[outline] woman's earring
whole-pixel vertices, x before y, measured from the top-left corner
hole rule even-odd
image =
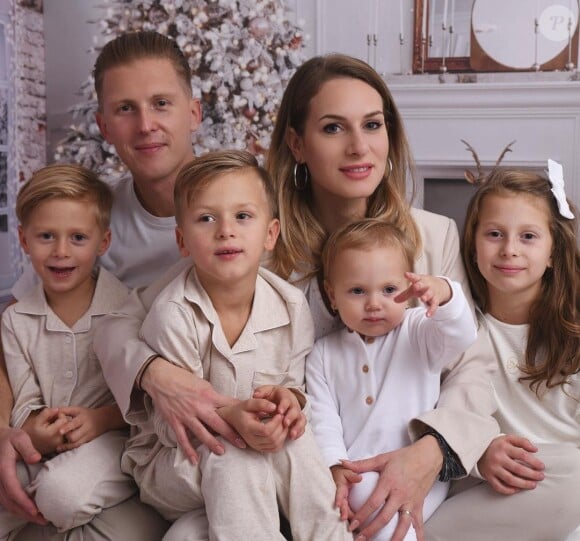
[[[388,168],[388,172],[385,177],[387,179],[389,178],[392,172],[393,168],[392,163],[390,158],[388,158],[387,161]]]
[[[293,177],[295,189],[299,191],[306,189],[309,180],[308,169],[306,163],[301,164],[296,162],[294,166],[293,173]],[[298,176],[299,166],[302,165],[304,169],[304,172],[302,182],[299,181]]]

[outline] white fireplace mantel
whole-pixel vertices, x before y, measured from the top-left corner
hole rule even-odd
[[[457,78],[446,75],[450,82],[440,84],[438,76],[390,77],[387,82],[403,118],[417,167],[420,198],[422,178],[444,178],[462,176],[465,169],[476,169],[473,158],[460,139],[466,140],[476,151],[483,167],[492,167],[506,145],[515,140],[512,151],[503,158],[502,165],[542,170],[546,168],[547,159],[551,158],[563,163],[567,194],[580,206],[580,81],[572,80],[569,73],[555,74],[514,74],[495,81],[491,73],[484,82],[456,82]]]

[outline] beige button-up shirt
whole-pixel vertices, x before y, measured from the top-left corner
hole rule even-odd
[[[70,406],[97,407],[115,403],[103,377],[100,365],[92,347],[94,321],[117,308],[125,301],[129,290],[105,269],[101,267],[91,305],[86,313],[70,328],[60,320],[48,305],[41,284],[18,302],[7,309],[2,318],[2,341],[8,374],[14,396],[14,404],[11,417],[11,425],[20,428],[31,412],[46,407]]]
[[[253,303],[249,318],[239,338],[231,348],[225,337],[217,314],[208,295],[200,284],[193,268],[181,272],[157,297],[141,328],[141,336],[154,351],[174,364],[192,371],[210,382],[217,392],[243,400],[250,398],[257,387],[269,384],[304,390],[305,358],[312,348],[314,335],[312,317],[305,297],[299,290],[271,272],[261,268],[258,275]],[[142,464],[152,460],[160,448],[152,418],[152,403],[145,394],[145,409],[133,409],[126,418],[141,429],[129,442],[124,471],[132,471],[131,461]]]

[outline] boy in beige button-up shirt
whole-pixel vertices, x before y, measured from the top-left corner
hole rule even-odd
[[[283,538],[279,530],[278,502],[289,520],[294,541],[335,541],[353,539],[334,506],[334,486],[328,470],[324,467],[304,413],[307,407],[304,391],[305,358],[313,344],[313,325],[306,299],[300,291],[270,272],[258,267],[264,251],[272,250],[279,232],[279,223],[275,216],[275,199],[269,178],[250,153],[229,151],[207,155],[191,162],[178,175],[175,192],[178,245],[183,256],[191,256],[196,263],[177,276],[159,295],[141,327],[141,336],[159,355],[209,381],[218,392],[231,397],[231,402],[217,411],[242,436],[246,446],[243,450],[223,440],[226,451],[222,456],[211,453],[205,445],[195,442],[201,460],[193,465],[177,444],[175,433],[153,406],[146,394],[140,433],[130,440],[122,462],[123,471],[133,474],[140,487],[142,500],[156,507],[167,519],[176,519],[189,512],[205,508],[209,525],[209,539],[247,539],[269,541]]]
[[[92,345],[94,321],[118,307],[127,297],[127,288],[103,268],[95,270],[96,259],[108,248],[110,241],[109,219],[112,200],[111,190],[92,173],[78,166],[54,165],[37,171],[19,193],[16,211],[21,224],[19,230],[21,244],[43,283],[7,309],[2,318],[2,340],[8,373],[14,397],[11,425],[27,432],[33,444],[43,454],[43,461],[33,465],[18,464],[18,475],[45,518],[60,531],[66,531],[90,521],[103,509],[125,500],[137,490],[134,483],[120,468],[120,459],[126,437],[125,424],[104,379]],[[11,539],[27,522],[0,507],[0,539]]]

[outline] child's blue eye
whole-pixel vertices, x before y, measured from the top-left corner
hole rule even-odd
[[[364,294],[364,290],[362,288],[358,287],[355,287],[350,289],[350,292],[355,295],[360,295]]]
[[[85,240],[86,240],[86,236],[82,234],[74,234],[72,237],[74,242],[81,242]]]
[[[390,295],[396,292],[397,290],[398,289],[394,286],[387,286],[383,288],[383,292],[386,294]]]
[[[215,218],[213,216],[209,215],[202,215],[199,219],[199,221],[204,222],[211,222],[215,221]]]
[[[246,220],[251,218],[251,215],[247,212],[239,212],[238,214],[237,212],[236,218],[240,220]]]

